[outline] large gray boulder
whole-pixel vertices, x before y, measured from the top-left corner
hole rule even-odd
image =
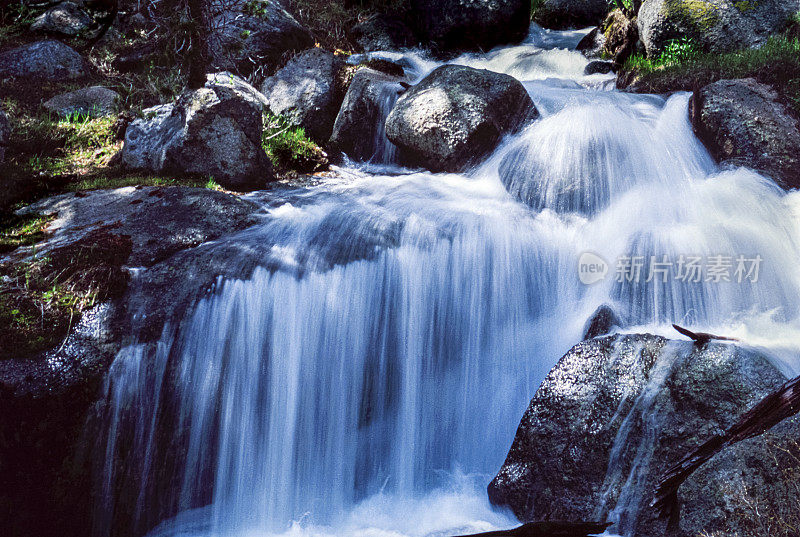
[[[531,4],[530,0],[410,0],[410,12],[414,14],[418,33],[421,40],[441,50],[487,50],[497,45],[520,41],[526,37],[529,28]]]
[[[526,122],[538,116],[538,111],[522,84],[511,76],[457,65],[446,65],[438,68],[399,98],[386,121],[386,132],[389,139],[400,148],[403,156],[409,163],[423,166],[433,171],[459,171],[477,162],[496,147],[502,137],[517,130]]]
[[[690,103],[690,112],[695,132],[717,159],[753,168],[770,176],[784,188],[800,188],[800,123],[780,101],[778,95],[771,87],[751,79],[717,81],[696,91]]]
[[[642,537],[673,535],[692,537],[707,529],[732,528],[732,507],[724,494],[731,481],[724,479],[702,480],[697,475],[679,491],[686,514],[678,529],[667,529],[667,521],[658,519],[650,504],[657,481],[664,471],[708,438],[729,428],[743,413],[786,381],[786,377],[765,357],[735,345],[712,343],[700,348],[689,342],[678,342],[651,335],[619,335],[593,339],[577,345],[564,356],[541,384],[523,418],[505,463],[488,488],[491,502],[510,507],[521,520],[556,519],[576,520],[599,519],[615,521],[612,533]],[[749,480],[754,464],[741,462],[727,450],[719,454],[711,474],[736,473]],[[763,481],[786,482],[776,467],[767,463],[771,454],[763,450],[750,452],[750,460],[758,462],[758,476],[748,483],[753,486]],[[752,488],[755,500],[765,500],[770,491]],[[704,502],[699,506],[691,504],[703,486]],[[791,432],[796,440],[799,429],[796,425]]]
[[[718,0],[644,0],[638,15],[638,29],[649,57],[659,56],[671,40],[688,37],[704,49],[713,52],[723,52],[760,45],[773,35],[785,28],[790,16],[800,11],[800,0],[760,0],[756,1]]]
[[[158,173],[171,173],[213,177],[220,185],[233,190],[249,190],[261,188],[274,178],[271,164],[261,145],[263,104],[230,87],[214,85],[185,93],[174,103],[145,110],[144,117],[131,123],[126,132],[122,156],[123,163],[130,168],[147,170]]]
[[[7,114],[2,110],[0,110],[0,164],[4,163],[5,155],[5,151],[10,141],[11,129]]]
[[[315,141],[323,143],[330,137],[334,122],[343,96],[337,81],[340,71],[344,65],[344,61],[329,52],[319,48],[313,48],[295,56],[273,76],[267,78],[260,89],[268,101],[271,112],[287,119],[290,124],[304,128],[305,132]]]
[[[613,1],[605,0],[543,0],[538,3],[533,15],[533,20],[545,27],[561,29],[571,27],[583,27],[599,24],[610,10]]]
[[[276,69],[287,52],[308,49],[314,45],[314,40],[309,31],[300,25],[281,5],[277,0],[215,0],[212,4],[213,13],[212,17],[215,30],[211,37],[211,49],[216,65],[221,68],[235,70],[248,75],[257,69],[263,69],[270,74]]]
[[[45,102],[43,106],[49,111],[60,116],[65,117],[75,114],[93,117],[99,117],[111,115],[118,110],[120,95],[113,90],[100,86],[92,86],[56,96]]]
[[[52,7],[37,17],[31,26],[31,30],[36,31],[62,34],[68,36],[76,36],[90,28],[94,22],[92,18],[76,3],[67,1]]]
[[[77,79],[84,77],[88,74],[88,65],[81,55],[67,45],[53,40],[46,40],[27,44],[0,54],[0,78],[16,78],[45,80],[59,82]]]
[[[333,149],[344,153],[355,160],[368,160],[374,156],[384,142],[385,136],[385,119],[389,112],[387,105],[393,104],[399,91],[403,91],[400,83],[405,79],[367,68],[361,68],[354,75],[335,121],[329,145]]]

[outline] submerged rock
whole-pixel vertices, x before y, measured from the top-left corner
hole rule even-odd
[[[49,9],[45,12],[38,16],[31,26],[31,30],[44,32],[57,33],[69,36],[75,36],[89,29],[95,21],[76,3],[67,1],[59,4]]]
[[[383,122],[385,111],[385,105],[393,103],[393,99],[402,88],[400,84],[404,79],[368,68],[361,68],[354,75],[335,121],[330,141],[331,149],[345,153],[355,160],[369,160],[378,149],[378,136],[384,136]]]
[[[0,78],[7,78],[11,77],[59,82],[77,79],[88,75],[88,65],[81,55],[68,46],[53,40],[46,40],[32,43],[4,52],[0,56]]]
[[[584,74],[588,75],[597,74],[606,74],[611,73],[614,69],[614,65],[612,62],[597,60],[589,63],[584,70]]]
[[[44,108],[58,115],[65,117],[76,114],[94,117],[98,117],[110,115],[117,111],[120,97],[117,92],[101,86],[92,86],[56,96],[43,103]]]
[[[717,159],[753,168],[769,175],[784,188],[800,188],[800,123],[780,101],[777,94],[772,88],[753,79],[718,81],[696,91],[690,103],[690,112],[695,132]]]
[[[249,74],[258,69],[264,69],[269,73],[273,72],[287,52],[304,50],[314,46],[314,40],[309,31],[299,24],[282,6],[277,0],[214,0],[212,4],[214,32],[211,37],[211,49],[216,65],[224,69],[235,70],[243,74]]]
[[[263,188],[267,182],[274,180],[271,164],[261,145],[263,103],[233,86],[211,84],[211,86],[184,93],[174,104],[158,106],[144,111],[144,117],[131,123],[126,132],[122,156],[123,163],[130,168],[147,170],[159,173],[171,173],[212,177],[222,186],[235,190],[249,190]]]
[[[599,24],[609,11],[609,7],[613,4],[608,0],[542,0],[537,6],[533,14],[533,19],[538,23],[547,28],[563,29],[573,27],[584,27]]]
[[[502,137],[515,131],[528,121],[538,117],[538,112],[522,84],[511,76],[457,65],[446,65],[436,69],[418,84],[404,93],[397,102],[386,120],[387,137],[399,147],[405,159],[411,164],[423,166],[433,171],[459,171],[477,162],[496,147]]]
[[[500,44],[518,42],[525,38],[529,29],[531,1],[527,0],[411,0],[410,8],[416,19],[418,33],[421,39],[442,50],[487,50]]]
[[[747,485],[757,485],[761,482],[785,482],[785,478],[775,466],[767,464],[770,454],[762,450],[749,453],[757,465],[742,462],[728,449],[716,456],[717,463],[706,469],[714,480],[702,481],[696,476],[679,491],[686,513],[679,530],[666,529],[667,521],[658,519],[649,505],[657,481],[664,471],[711,435],[728,429],[746,410],[787,381],[785,376],[765,357],[737,346],[712,343],[702,347],[649,335],[619,335],[593,339],[577,345],[564,356],[541,384],[523,418],[505,463],[488,488],[491,502],[510,507],[522,521],[544,519],[606,519],[616,522],[611,532],[648,537],[668,535],[694,536],[707,529],[731,526],[732,507],[724,494],[731,481],[716,478],[734,472],[746,479],[758,473]],[[786,501],[767,497],[769,491],[750,487],[757,501]],[[701,507],[692,505],[702,487],[704,499]]]
[[[261,90],[268,101],[271,112],[287,119],[290,124],[304,128],[305,132],[313,139],[319,142],[326,142],[331,134],[336,116],[342,101],[343,95],[337,84],[339,73],[345,62],[328,51],[318,48],[314,48],[296,55],[282,68],[264,81]]]
[[[658,56],[674,39],[689,38],[703,49],[714,52],[724,52],[759,45],[786,27],[790,16],[800,11],[800,0],[760,0],[756,1],[716,0],[645,0],[638,14],[638,29],[649,57]]]
[[[360,46],[363,51],[393,51],[414,46],[416,39],[412,30],[400,17],[384,14],[376,14],[354,26],[350,32],[350,37]]]

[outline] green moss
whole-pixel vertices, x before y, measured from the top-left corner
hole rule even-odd
[[[683,22],[693,30],[700,33],[708,31],[716,25],[719,21],[718,7],[704,0],[669,0],[664,4],[665,15],[669,18],[676,19]]]
[[[131,186],[178,186],[201,187],[215,190],[220,189],[219,185],[211,179],[166,177],[162,176],[131,174],[120,175],[99,174],[85,177],[66,185],[65,190],[70,191],[81,191],[103,189],[113,189]]]
[[[746,13],[746,12],[755,10],[758,6],[758,1],[742,0],[735,3],[734,6],[742,13]]]
[[[324,152],[320,147],[307,137],[303,128],[290,125],[286,120],[271,114],[264,114],[264,127],[262,139],[262,146],[274,165],[282,172],[292,171],[306,173],[317,171],[327,165],[327,158]]]

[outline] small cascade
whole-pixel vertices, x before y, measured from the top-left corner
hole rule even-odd
[[[583,34],[534,30],[523,45],[459,57],[453,62],[510,73],[523,81],[543,117],[508,139],[483,164],[466,174],[398,173],[396,149],[385,137],[384,122],[402,87],[388,82],[380,91],[381,119],[364,137],[375,143],[369,164],[341,168],[337,177],[309,188],[252,195],[268,213],[261,224],[224,240],[262,254],[258,266],[247,279],[220,279],[185,316],[169,324],[158,342],[137,342],[119,352],[108,379],[96,525],[97,537],[184,536],[443,536],[512,527],[516,520],[489,507],[484,488],[503,461],[525,407],[556,360],[578,340],[587,317],[601,304],[610,304],[631,327],[680,322],[698,327],[737,326],[766,318],[778,324],[798,323],[798,202],[752,170],[719,168],[693,134],[686,116],[688,94],[663,97],[621,94],[604,85],[605,75],[582,75],[588,60],[572,49]],[[652,397],[670,364],[660,364],[615,441],[617,459],[635,418],[656,434]],[[677,278],[681,256],[731,258],[728,280]],[[632,530],[626,521],[641,499],[634,467],[615,506],[605,506],[627,536]],[[419,80],[440,64],[414,52],[397,54],[410,80]],[[579,260],[590,252],[607,271],[590,285],[579,278]],[[737,257],[761,260],[757,279],[735,274]],[[636,279],[619,270],[621,260],[635,256],[644,262]],[[648,433],[637,452],[636,465],[647,465]],[[651,273],[654,261],[669,262],[668,272]]]
[[[387,165],[396,165],[398,161],[397,156],[398,148],[387,138],[385,126],[386,120],[403,89],[402,85],[398,83],[385,83],[380,86],[378,99],[379,105],[379,120],[373,131],[373,142],[374,152],[369,161],[372,164]]]

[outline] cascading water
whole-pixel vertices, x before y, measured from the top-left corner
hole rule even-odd
[[[506,72],[522,80],[543,115],[468,175],[381,174],[346,168],[323,184],[291,193],[257,193],[268,214],[263,224],[226,240],[262,245],[263,265],[246,280],[220,280],[188,317],[167,327],[159,344],[135,344],[123,350],[112,365],[96,525],[98,534],[209,535],[447,535],[514,526],[512,516],[489,508],[484,487],[502,463],[522,413],[542,378],[562,353],[579,340],[584,321],[599,304],[611,303],[630,326],[683,322],[706,328],[723,326],[743,336],[770,323],[788,328],[797,324],[798,201],[748,169],[719,169],[692,133],[686,115],[687,94],[665,98],[622,94],[609,88],[609,76],[581,74],[588,60],[564,47],[575,45],[581,34],[533,31],[529,42],[483,55],[465,55],[454,62]],[[741,256],[761,259],[757,281],[708,281],[616,278],[614,261],[628,255],[677,261],[682,256]],[[578,260],[585,251],[609,263],[607,278],[590,286],[578,281]],[[418,80],[437,65],[417,55],[406,55],[409,79]]]

